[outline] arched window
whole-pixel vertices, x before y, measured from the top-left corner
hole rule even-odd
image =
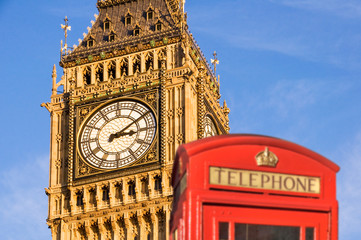
[[[95,188],[91,188],[89,191],[90,196],[89,201],[90,204],[96,205],[96,192]]]
[[[83,206],[84,205],[83,200],[83,192],[82,191],[78,191],[76,194],[77,201],[76,205],[79,206]]]
[[[110,62],[110,63],[108,67],[108,79],[111,80],[115,79],[116,77],[116,65],[114,61]]]
[[[161,31],[162,29],[163,24],[161,23],[163,22],[159,21],[155,24],[155,31]]]
[[[109,199],[109,188],[108,186],[104,186],[102,189],[102,200],[104,201],[108,201]]]
[[[162,65],[162,59],[166,57],[166,53],[164,49],[162,51],[161,49],[158,53],[158,68],[161,69]]]
[[[137,25],[134,29],[133,32],[133,36],[137,36],[140,35],[141,28]]]
[[[136,192],[135,191],[135,182],[133,181],[129,181],[128,184],[128,195],[131,196],[135,196]]]
[[[153,70],[153,62],[154,60],[153,55],[152,53],[148,53],[146,56],[146,71],[151,70]]]
[[[129,75],[128,70],[128,60],[125,58],[124,57],[121,63],[121,76],[127,76]]]
[[[154,19],[155,15],[154,9],[151,4],[150,4],[147,10],[146,11],[146,17],[147,21],[150,21]]]
[[[154,177],[154,190],[157,191],[162,191],[162,180],[161,176],[158,175]]]
[[[98,66],[96,68],[96,80],[99,84],[99,82],[103,82],[104,78],[103,79],[104,73],[103,64],[98,64]]]
[[[95,44],[95,40],[93,36],[90,36],[88,40],[87,41],[87,47],[93,47]]]
[[[106,17],[106,18],[103,23],[103,27],[104,31],[109,31],[111,28],[111,22],[109,17]]]
[[[147,19],[148,21],[153,19],[154,17],[154,11],[148,11],[147,14]]]
[[[132,24],[132,16],[129,11],[125,16],[125,26],[128,26]]]
[[[146,178],[142,178],[141,181],[141,193],[144,194],[148,194],[148,179]]]
[[[104,29],[105,31],[110,29],[110,23],[111,25],[110,21],[106,20],[104,23]]]
[[[83,73],[83,77],[84,85],[90,85],[91,83],[91,70],[90,66],[89,66],[85,68]]]
[[[141,70],[141,63],[140,58],[141,57],[137,56],[133,59],[133,72],[135,73],[139,73]]]
[[[122,185],[121,183],[117,183],[116,185],[115,183],[115,197],[116,199],[120,199],[121,201],[122,197]]]
[[[114,31],[112,30],[108,37],[108,42],[111,42],[115,41],[116,35]]]

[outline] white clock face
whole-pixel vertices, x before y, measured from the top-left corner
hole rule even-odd
[[[78,145],[81,156],[91,165],[98,168],[107,169],[114,169],[126,166],[134,162],[142,157],[150,147],[156,134],[156,121],[153,113],[148,107],[141,103],[130,100],[122,100],[103,106],[91,115],[82,126],[79,136]]]
[[[219,134],[218,133],[215,125],[211,118],[208,116],[205,117],[204,134],[204,138],[207,137],[215,136]]]

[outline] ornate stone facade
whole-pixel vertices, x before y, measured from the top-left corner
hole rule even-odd
[[[53,85],[51,102],[42,104],[51,113],[50,186],[46,190],[49,200],[48,224],[51,229],[53,240],[96,239],[106,240],[111,239],[168,239],[169,232],[168,223],[170,215],[173,191],[170,182],[173,159],[177,148],[180,144],[196,140],[204,136],[204,118],[213,121],[217,134],[228,134],[228,109],[225,103],[222,108],[219,103],[219,83],[188,29],[182,2],[170,0],[105,0],[97,2],[99,13],[88,32],[76,47],[70,48],[65,43],[62,48],[60,65],[65,72],[58,82],[55,65],[52,73]],[[79,134],[82,124],[103,105],[119,99],[131,99],[148,106],[155,115],[157,128],[156,135],[145,153],[127,166],[115,169],[106,169],[92,166],[85,157],[81,157]],[[61,85],[64,91],[58,94]]]

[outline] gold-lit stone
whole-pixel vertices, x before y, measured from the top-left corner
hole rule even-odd
[[[168,19],[159,31],[148,30],[151,23],[144,18],[136,19],[136,11],[147,11],[150,6],[139,1],[117,0],[98,1],[99,14],[89,32],[74,50],[63,52],[60,64],[64,72],[59,82],[54,66],[52,78],[53,85],[50,103],[41,104],[51,112],[50,155],[50,183],[46,191],[49,198],[49,211],[47,222],[52,231],[52,240],[97,239],[148,239],[148,234],[152,240],[169,239],[169,224],[173,194],[173,190],[170,184],[173,161],[178,146],[209,135],[229,133],[228,107],[219,105],[219,83],[206,62],[192,35],[185,30],[186,20],[183,12],[171,6],[178,6],[178,1],[150,1],[155,13],[162,13],[161,19]],[[152,140],[137,141],[147,147],[145,153],[133,162],[122,158],[120,153],[115,156],[97,154],[103,157],[105,169],[95,167],[78,155],[79,132],[83,123],[89,120],[101,105],[126,98],[148,106],[154,114],[156,123],[156,137]],[[132,21],[136,22],[142,30],[138,36],[128,36],[128,30],[121,32],[125,24],[121,21],[115,23],[129,12],[134,15]],[[111,166],[106,164],[112,158],[121,159],[123,166]],[[102,22],[108,17],[111,21],[110,30],[104,31]],[[110,31],[114,31],[117,37],[111,42],[106,41]],[[87,46],[89,38],[94,38],[93,46]],[[102,136],[100,140],[104,146],[107,136]],[[57,93],[60,86],[64,87],[64,93]],[[98,137],[92,136],[89,141],[99,141]],[[212,119],[211,128],[205,123]],[[102,134],[110,133],[98,130]],[[133,157],[137,155],[130,153]]]

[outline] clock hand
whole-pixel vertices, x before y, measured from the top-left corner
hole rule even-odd
[[[138,132],[131,130],[129,132],[125,133],[124,134],[124,135],[128,135],[131,136],[135,134],[136,133]]]
[[[108,142],[112,142],[115,138],[118,138],[122,136],[129,135],[131,136],[136,133],[132,129],[130,132],[126,133],[123,132],[129,128],[129,127],[138,122],[149,113],[149,111],[147,112],[142,115],[137,119],[133,122],[132,122],[129,124],[124,128],[120,131],[114,134],[111,134],[109,138]]]
[[[115,134],[111,134],[109,138],[108,142],[112,142],[115,138],[117,138],[128,135],[131,136],[138,132],[136,132],[132,130],[128,131],[130,132],[122,132],[124,133],[119,132]]]

